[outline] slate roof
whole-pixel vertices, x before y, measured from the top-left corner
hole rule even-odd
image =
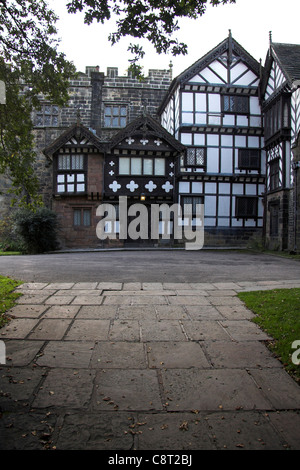
[[[272,47],[273,51],[278,63],[281,67],[281,68],[290,84],[295,81],[300,79],[300,45],[293,44],[272,43]]]
[[[104,151],[103,144],[97,136],[87,128],[77,121],[78,122],[71,126],[66,130],[55,140],[47,147],[42,151],[46,156],[51,159],[54,153],[56,152],[67,143],[68,143],[71,138],[75,137],[79,140],[83,138],[87,139],[90,145],[92,145],[100,151]],[[86,145],[82,145],[83,147]]]
[[[166,141],[174,150],[178,152],[182,152],[185,148],[185,146],[172,136],[166,129],[161,126],[160,122],[155,119],[147,114],[135,119],[131,122],[124,128],[119,131],[111,140],[106,146],[108,150],[113,148],[119,144],[123,140],[127,137],[132,136],[136,134],[140,134],[144,129],[145,134],[151,134],[160,137]]]
[[[295,44],[291,44],[277,43],[271,42],[266,58],[264,69],[264,73],[261,81],[260,88],[260,94],[262,98],[264,96],[268,81],[269,76],[272,66],[274,60],[276,61],[283,73],[286,79],[286,85],[291,88],[295,82],[295,81],[300,80],[300,45]]]

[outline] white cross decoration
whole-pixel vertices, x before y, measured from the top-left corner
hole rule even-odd
[[[112,160],[109,164],[110,166],[114,166],[115,164]]]
[[[151,192],[158,187],[157,186],[157,185],[152,182],[154,181],[149,181],[149,183],[145,185],[145,188],[148,189],[149,192]]]
[[[174,163],[172,161],[170,164],[171,169],[172,168],[174,167]]]
[[[168,181],[163,185],[162,186],[162,187],[165,191],[166,192],[168,193],[172,188],[173,190],[173,185]]]
[[[140,185],[136,184],[132,179],[129,184],[126,185],[126,188],[130,190],[130,192],[134,192],[136,188],[137,189],[139,186]]]
[[[173,171],[172,173],[171,171],[169,174],[170,177],[173,177],[174,175]]]
[[[114,171],[112,170],[108,173],[112,176],[114,175]]]
[[[145,145],[150,141],[145,138],[141,139],[140,142],[144,145]]]
[[[155,140],[154,143],[158,146],[160,146],[162,143],[163,142],[159,139]]]
[[[126,141],[130,146],[134,141],[134,139],[130,137],[126,139]]]
[[[121,185],[119,183],[118,184],[116,180],[114,180],[113,183],[112,182],[109,186],[109,188],[111,188],[113,192],[117,192],[117,190],[121,188]]]

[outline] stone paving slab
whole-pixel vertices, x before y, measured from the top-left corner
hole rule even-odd
[[[265,344],[271,338],[250,320],[254,316],[236,296],[239,291],[300,287],[300,280],[256,282],[175,283],[161,282],[98,282],[26,283],[16,289],[23,294],[10,312],[12,321],[0,331],[0,338],[6,345],[6,364],[0,366],[0,449],[79,449],[118,450],[253,449],[300,449],[300,387],[284,370],[281,363],[270,353]]]
[[[46,345],[36,361],[36,364],[43,367],[56,368],[71,368],[84,369],[89,368],[90,363],[94,348],[94,342],[64,341],[49,341]]]

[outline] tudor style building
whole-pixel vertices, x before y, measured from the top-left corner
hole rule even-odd
[[[137,203],[148,209],[154,204],[190,204],[193,215],[197,204],[204,204],[205,246],[247,246],[253,240],[274,249],[299,250],[299,218],[300,92],[300,45],[274,44],[270,36],[270,45],[264,67],[253,58],[232,36],[230,31],[228,37],[178,76],[172,80],[172,70],[150,70],[144,82],[129,76],[119,76],[117,68],[108,68],[106,75],[96,67],[88,67],[70,86],[71,97],[68,107],[62,109],[42,99],[42,109],[34,113],[37,158],[36,171],[41,183],[41,191],[45,204],[57,212],[61,225],[60,238],[62,247],[94,247],[150,244],[157,246],[165,241],[161,239],[150,239],[151,219],[148,224],[149,238],[143,239],[111,240],[109,233],[120,235],[119,197],[126,197],[128,208]],[[99,240],[96,231],[98,222],[97,207],[107,202],[115,208],[116,219],[105,227],[108,236],[106,240]],[[165,230],[161,219],[160,231]],[[178,242],[171,237],[170,243]]]
[[[297,207],[297,194],[294,198],[295,183],[292,168],[292,148],[296,146],[300,128],[300,45],[273,43],[270,34],[270,45],[265,62],[264,73],[260,88],[262,107],[264,115],[264,132],[267,161],[266,199],[265,212],[266,223],[265,227],[266,243],[269,248],[283,250],[298,250],[295,246],[295,239]]]
[[[151,205],[155,204],[172,206],[177,200],[177,189],[176,184],[177,162],[186,149],[154,119],[145,114],[128,125],[125,129],[118,132],[106,146],[104,180],[103,201],[114,205],[119,217],[119,196],[126,196],[128,209],[132,204],[141,203],[147,210],[148,223],[147,228],[148,233],[140,237],[138,244],[156,245],[162,242],[161,237],[154,240],[151,236]],[[125,245],[138,242],[128,237],[124,241]],[[165,229],[161,225],[160,232]],[[170,233],[169,241],[173,240]],[[113,228],[118,233],[118,228]]]
[[[247,53],[232,37],[230,33],[228,38],[173,80],[169,91],[159,109],[162,125],[187,148],[186,154],[181,158],[177,177],[179,200],[204,203],[205,219],[205,236],[206,244],[216,244],[238,246],[247,242],[251,237],[261,236],[263,224],[263,195],[265,187],[265,158],[261,110],[259,100],[260,64]]]

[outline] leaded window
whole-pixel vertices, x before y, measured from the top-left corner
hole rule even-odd
[[[50,127],[54,127],[58,126],[59,107],[55,105],[47,104],[43,104],[45,105],[41,105],[41,109],[37,110],[36,110],[35,114],[34,121],[35,126],[40,127],[44,127],[48,126]]]
[[[105,106],[104,115],[104,127],[120,128],[125,127],[127,123],[127,107],[123,105],[107,105]]]
[[[244,149],[239,149],[238,152],[238,165],[240,169],[256,169],[256,170],[260,169],[260,150],[258,149],[254,149],[246,148]]]
[[[57,161],[56,184],[56,193],[61,194],[66,193],[73,194],[84,193],[86,190],[86,180],[85,159],[83,154],[63,154],[58,156]]]
[[[75,227],[79,227],[81,226],[86,227],[91,226],[91,209],[89,208],[74,208],[73,213],[73,223]]]
[[[186,149],[186,154],[181,156],[181,166],[184,167],[205,167],[206,163],[206,152],[204,147],[191,147]]]
[[[255,218],[257,217],[258,205],[258,201],[257,197],[236,197],[236,205],[235,214],[237,218]]]
[[[119,157],[119,175],[135,175],[140,176],[144,175],[165,176],[165,159],[157,157],[158,158],[152,158],[130,157]]]
[[[227,113],[248,114],[249,112],[249,98],[245,96],[233,95],[223,95],[223,112]]]
[[[271,191],[274,190],[278,189],[280,185],[280,178],[279,176],[280,172],[279,163],[279,159],[275,159],[269,163],[269,187]]]
[[[287,96],[281,96],[265,111],[265,139],[267,140],[269,139],[279,132],[285,132],[285,130],[289,129],[291,125],[290,106],[290,98]]]
[[[186,216],[190,215],[195,216],[197,213],[196,209],[197,209],[196,205],[200,205],[203,204],[204,200],[203,196],[181,196],[181,206],[183,211],[183,215]]]

